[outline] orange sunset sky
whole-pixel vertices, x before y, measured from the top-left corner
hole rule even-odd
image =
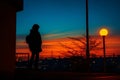
[[[63,38],[53,39],[47,40],[43,40],[42,47],[43,51],[41,52],[40,56],[44,58],[53,57],[68,57],[72,55],[81,55],[85,56],[85,52],[84,49],[81,49],[80,46],[84,47],[84,45],[79,41],[77,41],[82,39],[81,38],[83,37],[74,37],[77,39],[78,39],[78,40],[71,39],[69,38]],[[115,54],[116,55],[120,55],[120,36],[107,36],[106,39],[106,54],[107,56]],[[31,56],[31,53],[29,49],[27,44],[26,44],[25,40],[20,40],[16,42],[16,53],[29,53]],[[103,55],[102,44],[102,37],[98,36],[97,37],[93,36],[92,38],[93,40],[97,40],[97,42],[100,42],[99,47],[98,45],[99,49],[91,50],[90,53],[92,54],[96,54],[97,56],[101,56]]]

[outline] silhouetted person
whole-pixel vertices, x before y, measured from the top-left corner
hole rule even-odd
[[[31,30],[30,31],[29,35],[27,35],[26,40],[27,43],[32,54],[29,65],[29,67],[33,68],[32,67],[34,61],[34,57],[36,57],[35,60],[35,68],[38,68],[39,54],[42,50],[41,46],[42,44],[41,36],[39,32],[38,33],[39,25],[38,24],[34,24]]]

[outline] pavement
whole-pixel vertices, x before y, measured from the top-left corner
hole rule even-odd
[[[17,80],[120,80],[120,74],[116,73],[87,73],[73,72],[44,72],[37,70],[16,70],[14,79]]]

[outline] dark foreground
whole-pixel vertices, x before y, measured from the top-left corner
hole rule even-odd
[[[16,72],[14,78],[16,80],[120,80],[120,74],[116,73],[118,74],[114,73],[87,73],[73,72],[43,72],[36,70],[16,70]]]
[[[42,72],[38,70],[16,70],[14,76],[10,76],[11,74],[6,75],[4,74],[0,75],[0,80],[120,80],[120,74],[118,73],[87,73],[73,72],[43,72],[42,70]]]

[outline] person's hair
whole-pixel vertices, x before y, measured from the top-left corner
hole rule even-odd
[[[34,30],[38,30],[40,26],[38,24],[34,24],[32,28]]]

